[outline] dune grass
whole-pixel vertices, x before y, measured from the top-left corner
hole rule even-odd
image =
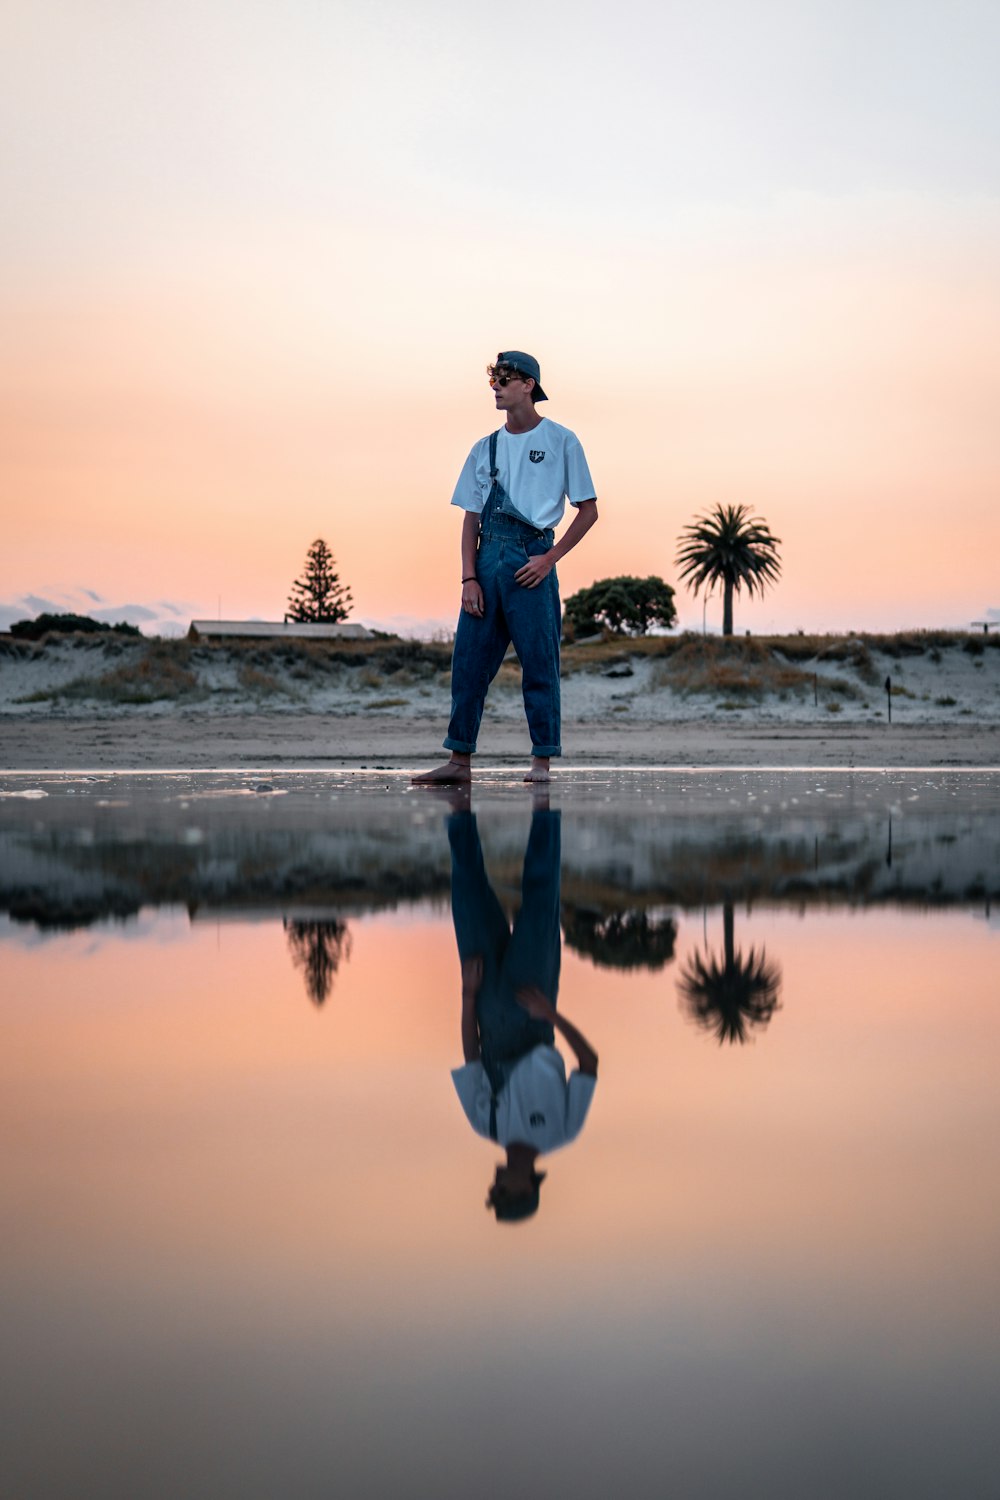
[[[93,676],[81,676],[61,686],[31,694],[21,702],[92,700],[106,704],[139,705],[199,695],[199,684],[196,675],[174,648],[181,643],[153,641],[139,648],[124,661],[110,670]]]
[[[332,680],[344,680],[358,689],[433,684],[450,665],[450,645],[385,638],[363,641],[259,641],[195,642],[169,639],[131,640],[52,634],[35,643],[10,642],[5,654],[21,656],[68,647],[93,657],[94,668],[61,685],[40,689],[17,700],[24,703],[92,701],[112,705],[140,705],[166,701],[197,702],[219,692],[261,699],[289,696]],[[218,679],[229,679],[231,686],[218,686]],[[109,669],[109,657],[121,658]]]
[[[776,693],[779,697],[804,696],[819,691],[834,705],[845,699],[863,699],[866,689],[880,688],[886,665],[877,665],[876,654],[895,661],[928,655],[935,664],[944,660],[943,652],[962,650],[980,660],[986,651],[1000,647],[1000,636],[931,630],[875,635],[870,633],[835,636],[797,634],[789,636],[702,636],[694,633],[627,639],[606,632],[601,641],[563,647],[563,676],[582,670],[606,672],[644,658],[653,660],[653,684],[684,694],[720,694],[727,700],[724,706]],[[826,670],[833,663],[844,666],[844,674],[830,677]]]
[[[328,684],[379,693],[379,706],[404,706],[404,690],[416,688],[424,694],[449,685],[451,642],[422,642],[382,636],[367,640],[322,641],[266,640],[229,641],[149,640],[59,634],[31,643],[0,640],[3,655],[33,659],[50,650],[78,652],[83,670],[66,684],[38,690],[17,701],[27,703],[92,701],[112,705],[197,702],[219,694],[256,700],[291,698],[307,703],[311,692]],[[868,691],[882,686],[887,663],[925,655],[937,664],[955,651],[969,654],[978,668],[986,665],[986,654],[1000,648],[1000,635],[932,630],[879,635],[703,636],[693,632],[632,638],[605,633],[599,640],[564,645],[561,672],[567,678],[579,673],[628,676],[648,661],[652,686],[683,695],[713,695],[729,708],[768,697],[817,699],[833,714],[845,700],[864,700]],[[520,686],[520,670],[512,659],[502,666],[496,685],[503,690]],[[893,667],[893,693],[905,697],[907,690]],[[933,700],[940,708],[950,706],[943,694]]]

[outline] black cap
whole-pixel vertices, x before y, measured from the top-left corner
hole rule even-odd
[[[499,354],[495,362],[497,366],[505,366],[514,370],[523,375],[533,379],[535,383],[535,400],[548,400],[547,396],[541,386],[540,377],[540,369],[538,361],[532,355],[519,351],[508,351]]]

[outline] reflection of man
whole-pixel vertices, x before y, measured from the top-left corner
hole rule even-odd
[[[487,1202],[500,1221],[526,1218],[537,1210],[543,1174],[536,1169],[537,1157],[572,1142],[583,1126],[596,1084],[598,1057],[585,1037],[556,1010],[560,961],[560,814],[545,809],[534,812],[522,875],[522,904],[511,929],[486,874],[475,816],[469,811],[454,813],[447,822],[452,855],[452,908],[462,972],[462,1038],[465,1063],[451,1074],[464,1111],[476,1132],[506,1148],[506,1162],[498,1165]],[[564,1060],[553,1043],[558,1030],[576,1055],[578,1066],[567,1079]]]

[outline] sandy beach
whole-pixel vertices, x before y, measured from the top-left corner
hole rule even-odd
[[[439,758],[450,705],[446,646],[391,643],[333,653],[315,648],[189,647],[186,642],[130,642],[87,639],[8,644],[0,656],[0,770],[357,767],[424,770]],[[913,637],[819,643],[775,642],[736,642],[726,649],[673,642],[607,642],[594,652],[578,646],[565,652],[562,771],[590,765],[764,767],[991,767],[1000,765],[1000,650],[995,638]],[[516,662],[503,666],[487,703],[477,764],[481,769],[518,767],[528,754]]]
[[[0,720],[2,770],[254,769],[363,766],[423,770],[440,757],[440,724],[412,717],[385,718],[263,713],[215,717],[177,713],[149,720],[39,717]],[[659,726],[570,721],[564,727],[564,755],[555,773],[596,765],[718,767],[1000,767],[1000,730],[994,725],[816,726],[804,723],[764,724],[680,720]],[[503,723],[484,736],[476,770],[513,769],[527,759],[524,731]]]

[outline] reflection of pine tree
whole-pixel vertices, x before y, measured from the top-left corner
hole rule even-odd
[[[747,1042],[749,1028],[766,1026],[777,1006],[782,973],[776,964],[767,962],[765,951],[752,949],[746,957],[734,948],[734,919],[732,903],[726,903],[723,909],[724,931],[724,954],[721,963],[715,955],[694,954],[686,963],[678,981],[678,987],[689,1014],[702,1026],[713,1031],[720,1043]]]
[[[322,1005],[329,996],[335,976],[342,960],[346,962],[350,958],[351,942],[348,924],[340,919],[329,921],[306,921],[285,919],[284,926],[294,966],[304,971],[307,994],[317,1006]]]
[[[673,959],[677,930],[676,922],[673,917],[634,909],[607,914],[579,908],[565,908],[563,916],[563,929],[568,946],[591,959],[596,966],[626,970],[644,968],[654,971],[661,969]]]

